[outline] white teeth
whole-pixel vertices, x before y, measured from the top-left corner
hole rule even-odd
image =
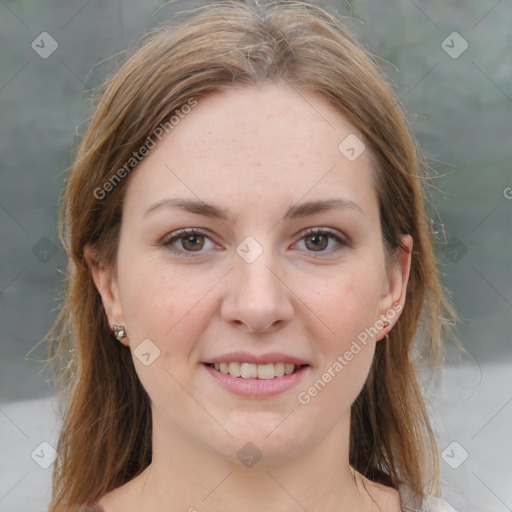
[[[214,363],[213,365],[216,370],[234,377],[239,377],[247,379],[252,378],[267,380],[277,377],[281,377],[293,373],[296,367],[294,364],[280,362],[276,363],[260,364],[233,362],[227,363],[223,362],[221,363]]]
[[[283,363],[275,363],[274,366],[274,373],[276,377],[280,377],[284,375],[285,369],[285,364]]]
[[[273,362],[268,364],[262,365],[257,365],[257,375],[259,379],[270,379],[274,378],[275,375],[274,370],[274,366]]]
[[[235,377],[237,377],[241,376],[241,367],[240,363],[236,362],[230,362],[229,365],[229,374]]]
[[[256,378],[258,375],[258,365],[250,363],[241,363],[240,368],[240,374],[242,378]]]
[[[287,375],[290,374],[294,371],[294,364],[288,363],[285,364],[284,373],[287,374]]]

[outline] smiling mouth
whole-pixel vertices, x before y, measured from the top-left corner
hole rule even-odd
[[[290,363],[277,363],[259,364],[240,362],[231,362],[229,363],[205,363],[208,367],[225,374],[233,377],[245,379],[255,379],[268,380],[281,377],[285,375],[289,375],[298,371],[302,368],[309,365],[297,365]]]

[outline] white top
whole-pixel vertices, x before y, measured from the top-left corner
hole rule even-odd
[[[402,512],[456,512],[450,505],[438,497],[430,496],[423,497],[423,506],[419,505],[419,500],[415,494],[406,486],[399,486],[399,490],[402,504]]]
[[[441,499],[431,496],[429,496],[424,500],[425,502],[423,509],[423,512],[455,512],[455,510],[447,503]]]

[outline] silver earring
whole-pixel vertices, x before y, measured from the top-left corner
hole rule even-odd
[[[123,338],[127,336],[124,326],[116,325],[115,324],[112,331],[117,340],[119,341]]]
[[[391,322],[387,317],[386,320],[383,321],[383,326],[386,327],[390,326],[391,324]],[[389,340],[389,335],[387,332],[385,335],[385,339],[388,340]]]

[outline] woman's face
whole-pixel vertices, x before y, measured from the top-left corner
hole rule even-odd
[[[350,407],[365,382],[377,342],[388,329],[379,320],[387,316],[395,323],[403,300],[410,261],[407,253],[401,253],[393,266],[386,268],[382,242],[377,195],[373,184],[369,151],[361,146],[362,136],[331,106],[318,95],[272,86],[260,88],[236,88],[202,98],[134,170],[127,187],[115,276],[104,268],[95,275],[111,324],[124,324],[138,375],[151,400],[156,430],[230,460],[256,448],[268,463],[297,455],[330,437],[347,432]]]

